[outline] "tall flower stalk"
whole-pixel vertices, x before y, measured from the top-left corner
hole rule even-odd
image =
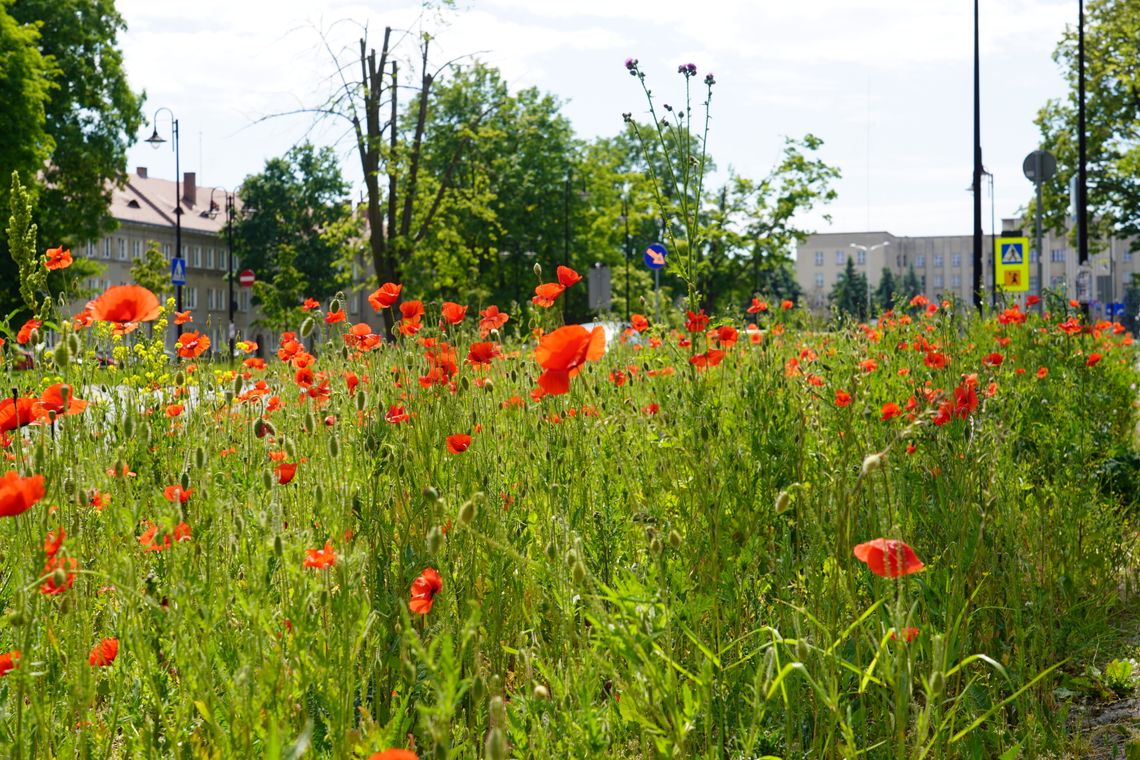
[[[646,135],[630,113],[624,113],[623,118],[638,141],[652,186],[656,205],[663,222],[665,236],[680,263],[675,270],[687,284],[689,308],[695,308],[699,305],[698,278],[699,251],[707,236],[702,227],[701,212],[708,157],[707,140],[710,123],[710,106],[715,78],[710,72],[703,79],[705,90],[703,124],[697,122],[701,133],[695,146],[693,135],[692,81],[698,74],[696,65],[691,63],[679,65],[678,73],[684,77],[685,87],[684,110],[678,110],[666,103],[661,106],[667,115],[660,115],[637,59],[631,58],[625,61],[626,70],[640,83],[648,103],[653,125],[652,133]],[[653,149],[659,150],[662,161],[661,173],[653,160]]]

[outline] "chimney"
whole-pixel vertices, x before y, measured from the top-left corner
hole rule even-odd
[[[137,177],[145,179],[148,177],[147,168],[148,167],[142,166],[136,168]]]
[[[192,207],[196,206],[196,172],[184,172],[182,192],[182,199],[188,206]]]

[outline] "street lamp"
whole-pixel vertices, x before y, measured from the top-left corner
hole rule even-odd
[[[173,149],[175,153],[176,163],[175,181],[176,187],[176,202],[174,210],[175,220],[175,257],[181,257],[182,252],[181,239],[181,217],[182,213],[181,202],[182,197],[181,186],[179,139],[179,122],[168,107],[160,107],[155,113],[152,123],[153,130],[151,136],[145,141],[157,150],[166,140],[160,136],[157,130],[157,118],[162,111],[166,111],[170,117],[172,126]],[[182,285],[175,284],[176,310],[180,312],[183,310]],[[182,333],[182,325],[176,324],[176,332],[179,337]]]
[[[867,271],[865,275],[866,285],[867,319],[870,320],[872,315],[870,270],[871,266],[871,254],[876,250],[882,249],[890,245],[889,240],[884,242],[870,246],[851,243],[850,247],[863,251],[866,256],[866,263]]]
[[[227,269],[228,291],[228,331],[229,358],[232,363],[235,353],[235,342],[236,332],[234,324],[235,307],[234,288],[234,266],[232,236],[232,225],[234,210],[234,194],[227,191],[223,188],[215,187],[211,191],[208,207],[208,215],[210,219],[216,219],[220,209],[214,199],[214,192],[219,189],[223,190],[226,218],[226,228],[228,259]]]
[[[623,187],[622,204],[622,211],[621,218],[624,224],[624,234],[625,279],[626,322],[629,322],[631,317],[630,294],[630,265],[632,257],[630,247],[630,233],[628,203],[629,187]]]

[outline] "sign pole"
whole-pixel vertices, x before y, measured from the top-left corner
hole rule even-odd
[[[655,311],[654,322],[656,325],[659,321],[660,301],[660,270],[654,270],[655,278]]]
[[[1043,274],[1044,276],[1042,242],[1042,212],[1043,194],[1042,190],[1043,180],[1043,151],[1034,151],[1036,196],[1035,231],[1035,247],[1037,254],[1038,295],[1044,291]],[[1038,302],[1039,309],[1043,315],[1045,308],[1045,304],[1043,299]]]

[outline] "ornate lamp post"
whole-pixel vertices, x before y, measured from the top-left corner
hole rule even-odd
[[[175,179],[176,189],[176,202],[174,210],[175,220],[175,257],[182,257],[181,233],[182,199],[181,184],[179,138],[179,122],[168,107],[160,107],[155,113],[152,123],[153,130],[151,136],[145,141],[157,150],[166,140],[160,136],[157,130],[157,118],[162,111],[166,111],[170,116],[172,127],[173,149],[175,153],[176,165]],[[176,311],[183,311],[183,288],[181,284],[175,284]],[[177,324],[176,329],[178,335],[182,334],[182,326]]]

